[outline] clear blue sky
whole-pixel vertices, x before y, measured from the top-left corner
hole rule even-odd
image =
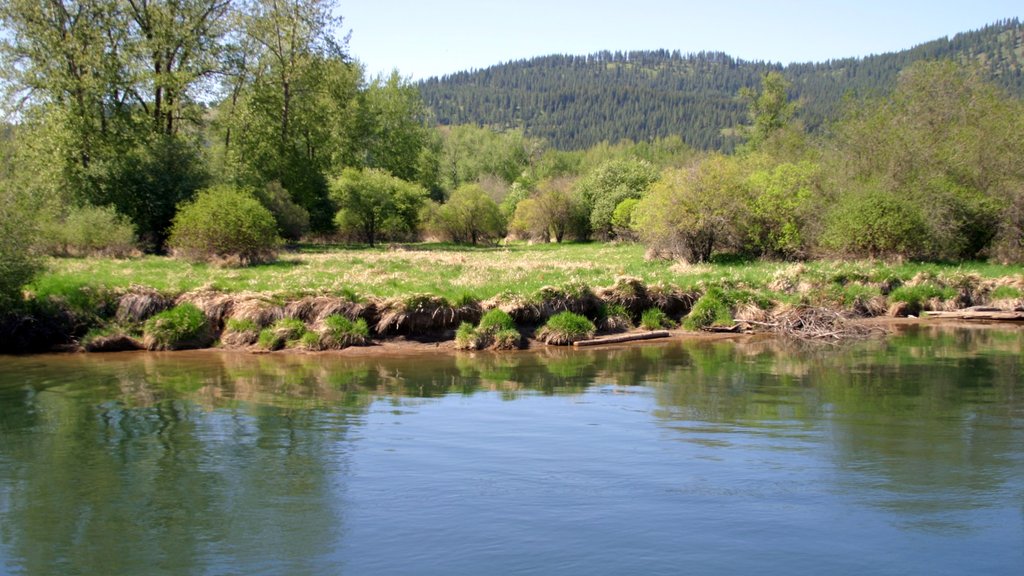
[[[677,49],[683,52],[722,51],[738,58],[786,63],[816,61],[897,51],[937,38],[975,29],[1000,19],[1015,17],[1024,20],[1024,2],[997,0],[952,1],[900,0],[703,0],[699,1],[599,0],[528,0],[506,1],[470,0],[339,0],[338,12],[344,19],[344,30],[351,30],[350,53],[365,65],[370,76],[397,70],[404,76],[418,79],[547,54],[587,54],[603,50]]]

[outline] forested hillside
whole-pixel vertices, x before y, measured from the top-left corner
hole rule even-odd
[[[730,130],[746,120],[747,104],[736,96],[742,88],[755,88],[765,73],[778,70],[790,81],[791,98],[800,103],[797,115],[811,132],[819,131],[828,119],[835,117],[845,95],[852,93],[862,96],[891,90],[898,71],[918,60],[950,59],[980,67],[996,84],[1017,95],[1024,95],[1024,26],[1016,18],[948,38],[940,39],[897,53],[785,66],[777,64],[739,60],[722,53],[683,54],[666,50],[637,52],[604,52],[583,56],[556,55],[529,59],[423,81],[419,86],[423,99],[441,125],[473,123],[498,128],[523,128],[528,136],[541,137],[559,149],[583,149],[604,141],[614,142],[623,139],[642,141],[677,134],[695,148],[730,150],[738,141]]]

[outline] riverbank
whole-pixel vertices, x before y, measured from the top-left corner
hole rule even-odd
[[[483,301],[468,297],[453,301],[441,296],[422,294],[385,298],[322,294],[288,298],[276,292],[232,292],[206,287],[174,295],[137,284],[126,289],[86,286],[69,295],[32,298],[25,310],[6,316],[0,326],[4,352],[163,350],[218,348],[264,353],[286,350],[313,352],[347,349],[349,354],[401,354],[422,350],[453,350],[461,346],[455,335],[462,325],[476,326],[487,311],[501,310],[513,320],[519,336],[516,348],[531,349],[546,346],[535,334],[551,316],[568,310],[594,321],[600,335],[642,334],[668,328],[670,338],[735,338],[747,334],[768,333],[813,340],[837,340],[878,335],[881,326],[895,321],[916,322],[916,317],[930,310],[953,311],[981,305],[1007,311],[1024,309],[1020,295],[1024,276],[986,278],[974,273],[946,277],[919,273],[905,282],[895,277],[875,284],[868,279],[834,279],[813,284],[800,276],[775,278],[769,285],[751,285],[727,281],[705,282],[689,290],[661,283],[652,285],[637,277],[618,277],[611,285],[593,288],[579,282],[543,287],[531,294],[507,292]],[[649,310],[657,310],[665,320],[665,325],[638,327]],[[196,311],[191,325],[174,315],[185,308]],[[696,316],[706,319],[693,328]]]

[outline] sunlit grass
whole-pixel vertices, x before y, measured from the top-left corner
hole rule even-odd
[[[823,285],[842,286],[851,283],[882,282],[891,279],[908,280],[921,273],[948,277],[975,273],[984,278],[1023,275],[1024,267],[983,263],[937,264],[820,261],[801,264],[755,261],[693,265],[665,260],[646,260],[641,244],[590,244],[540,245],[513,244],[499,247],[465,247],[440,244],[426,244],[397,247],[355,248],[335,246],[307,246],[295,252],[286,253],[275,263],[242,268],[224,268],[155,256],[124,260],[93,258],[50,259],[47,270],[29,290],[55,286],[98,286],[116,289],[138,284],[176,295],[205,285],[230,292],[253,291],[287,296],[316,293],[387,297],[426,293],[454,300],[467,296],[485,300],[501,293],[532,294],[544,286],[581,282],[592,287],[612,285],[618,276],[637,276],[649,285],[660,283],[698,291],[710,285],[739,289],[767,289],[773,282],[788,278]]]

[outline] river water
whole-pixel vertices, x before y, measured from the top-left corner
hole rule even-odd
[[[987,574],[1024,575],[1024,330],[1015,328],[933,327],[907,327],[883,340],[826,348],[777,340],[672,342],[602,350],[487,354],[443,353],[386,359],[340,355],[252,355],[214,352],[0,357],[0,574],[446,574]]]

